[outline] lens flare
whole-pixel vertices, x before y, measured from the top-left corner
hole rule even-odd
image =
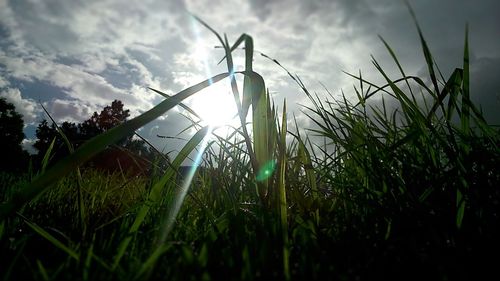
[[[202,141],[198,152],[195,158],[190,170],[187,175],[180,189],[176,195],[168,212],[165,223],[160,236],[159,244],[163,244],[172,228],[176,218],[184,201],[186,195],[188,191],[196,171],[201,162],[203,154],[208,145],[211,135],[213,131],[213,126],[209,125],[207,132]],[[198,45],[201,44],[201,40],[197,26],[195,21],[193,17],[192,24],[193,32],[196,37],[196,41]],[[199,58],[202,59],[205,68],[206,76],[211,77],[211,72],[205,55]],[[210,81],[210,85],[208,88],[212,87],[213,85],[212,81]],[[199,53],[203,54],[205,53],[200,51]],[[198,51],[202,49],[197,48]]]
[[[276,162],[275,160],[271,160],[262,166],[262,167],[259,171],[256,176],[256,180],[259,181],[263,181],[271,177],[274,172],[276,168]]]
[[[202,157],[204,152],[207,147],[210,140],[210,136],[214,128],[209,127],[205,136],[200,144],[200,148],[188,173],[176,196],[169,209],[163,231],[159,240],[160,244],[164,243],[168,234],[171,230],[178,214],[183,203],[197,169],[201,163]]]

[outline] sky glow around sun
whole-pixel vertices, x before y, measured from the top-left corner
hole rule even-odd
[[[233,97],[231,93],[230,85],[225,81],[221,81],[221,82],[213,84],[195,95],[192,102],[193,109],[202,119],[202,125],[208,125],[213,128],[218,127],[223,127],[230,124],[235,118],[234,118],[237,113],[236,105]],[[207,45],[200,36],[199,24],[193,17],[192,22],[192,30],[196,39],[196,44],[192,54],[193,58],[202,63],[206,77],[212,77],[213,75],[210,65],[208,61],[209,51]]]
[[[196,94],[193,98],[192,103],[192,108],[202,119],[202,125],[209,125],[213,127],[224,126],[233,124],[237,118],[235,118],[237,111],[236,105],[228,84],[226,82],[228,81],[222,81],[212,85]]]

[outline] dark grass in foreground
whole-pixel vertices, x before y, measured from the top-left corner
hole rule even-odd
[[[430,279],[482,279],[490,273],[500,278],[497,270],[500,232],[500,173],[499,130],[484,121],[480,112],[470,101],[469,84],[468,46],[466,40],[463,66],[446,79],[440,75],[419,29],[429,73],[428,81],[406,75],[390,48],[402,78],[390,79],[374,59],[374,65],[388,83],[378,87],[358,76],[352,76],[360,83],[356,90],[358,101],[319,99],[311,95],[298,77],[291,75],[314,105],[304,110],[316,124],[310,131],[324,138],[325,144],[316,144],[297,132],[286,130],[285,113],[280,121],[271,102],[253,103],[271,122],[254,119],[254,129],[261,135],[254,139],[240,126],[229,139],[216,137],[203,156],[204,169],[196,176],[170,232],[165,236],[165,223],[171,215],[171,207],[182,188],[170,173],[129,179],[120,174],[107,175],[91,170],[66,175],[40,196],[28,202],[14,214],[5,217],[0,226],[0,272],[4,280],[36,279],[41,280],[161,279],[166,280],[254,280],[285,279],[303,280]],[[29,179],[1,174],[1,200],[8,203],[15,191],[22,191]],[[247,61],[253,54],[247,53],[246,80],[249,95],[265,95],[254,90],[263,90]],[[251,37],[243,37],[233,47],[219,37],[225,48],[229,74],[233,72],[231,53],[240,42],[245,42],[247,52],[251,50]],[[265,157],[277,162],[272,177],[257,181]],[[380,96],[397,103],[397,111],[371,101]],[[241,120],[251,103],[250,99],[238,101]],[[294,135],[294,141],[286,144],[285,133]],[[183,159],[175,159],[172,164],[177,168]]]

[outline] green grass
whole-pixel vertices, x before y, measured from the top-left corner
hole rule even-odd
[[[43,280],[73,279],[90,280],[114,279],[133,280],[257,280],[282,279],[286,280],[427,279],[480,279],[496,272],[500,230],[500,172],[499,130],[484,120],[480,111],[470,100],[468,39],[466,31],[463,65],[446,79],[440,74],[420,29],[418,34],[430,77],[408,76],[388,43],[382,40],[402,77],[390,78],[373,57],[374,68],[387,82],[378,86],[358,75],[349,74],[357,85],[354,90],[358,100],[348,100],[344,95],[321,98],[310,93],[298,76],[294,76],[278,62],[264,55],[286,71],[311,102],[304,110],[314,124],[306,135],[288,127],[291,120],[284,102],[280,113],[269,96],[262,76],[252,70],[253,42],[251,36],[243,35],[233,45],[203,22],[216,35],[224,49],[228,72],[212,77],[213,81],[230,78],[241,125],[227,136],[214,135],[203,155],[202,166],[188,191],[176,179],[176,171],[185,158],[201,143],[208,129],[193,125],[198,131],[166,170],[148,178],[104,173],[88,169],[78,171],[77,167],[107,146],[132,132],[210,84],[208,79],[171,97],[157,90],[166,100],[151,110],[91,140],[62,161],[34,176],[16,177],[1,172],[0,274],[4,280],[32,279]],[[241,43],[245,45],[246,64],[244,72],[234,73],[232,54]],[[243,93],[239,94],[235,75],[244,75]],[[252,125],[245,123],[251,106]],[[397,105],[397,111],[388,107],[386,102]]]

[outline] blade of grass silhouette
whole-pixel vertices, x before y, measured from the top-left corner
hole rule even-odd
[[[462,111],[461,109],[462,114],[461,118],[462,122],[462,130],[467,134],[470,130],[470,106],[469,108],[470,100],[470,89],[469,58],[468,30],[468,25],[466,26],[465,35],[464,51],[463,60],[463,73],[462,96]]]
[[[186,195],[195,173],[197,169],[201,162],[203,153],[209,142],[209,137],[211,133],[213,128],[209,126],[207,126],[195,134],[195,135],[186,146],[181,151],[182,154],[186,154],[186,156],[200,144],[200,147],[198,152],[183,184],[180,191],[178,191],[173,203],[168,211],[166,220],[161,232],[160,238],[157,245],[162,245],[165,241],[173,226],[176,217],[178,213]],[[186,148],[186,151],[183,150]]]
[[[224,41],[222,38],[217,31],[216,31],[209,25],[197,16],[192,15],[195,19],[212,32],[218,39],[225,51],[225,55],[222,60],[226,58],[229,73],[231,73],[231,84],[235,100],[241,120],[243,125],[246,116],[243,116],[242,104],[240,100],[239,93],[234,76],[234,68],[233,64],[232,53],[244,40],[246,44],[252,45],[251,49],[253,50],[253,43],[251,37],[245,34],[242,34],[233,45],[234,46],[230,47],[226,36],[224,36]],[[248,67],[251,69],[244,69],[247,71],[251,71],[253,55],[253,51],[248,53],[246,50],[246,56],[250,53],[250,57],[245,58],[246,67]],[[247,46],[244,47],[247,48]]]
[[[105,149],[108,145],[112,144],[129,135],[139,128],[152,121],[183,101],[183,100],[216,82],[228,77],[230,73],[222,73],[203,81],[180,92],[146,112],[107,131],[93,138],[84,144],[72,154],[58,162],[50,169],[42,175],[36,177],[32,182],[15,194],[9,202],[0,205],[0,220],[11,214],[39,194],[44,191],[56,181],[69,173],[79,165],[83,164],[96,154]]]
[[[466,26],[464,47],[463,70],[462,99],[462,105],[461,116],[460,116],[462,131],[466,136],[470,136],[470,115],[469,100],[470,102],[469,93],[469,59],[468,36],[468,26]],[[460,189],[457,189],[456,200],[457,213],[456,216],[456,225],[459,230],[462,226],[466,204],[466,197],[462,193]],[[462,148],[465,153],[469,155],[470,148],[467,144],[462,142]],[[464,184],[464,189],[468,188],[468,184]]]
[[[423,49],[424,55],[427,65],[429,73],[430,78],[433,84],[435,91],[436,95],[440,92],[434,68],[434,65],[431,53],[426,41],[424,38],[423,34],[415,14],[412,7],[411,6],[408,1],[405,1],[411,16],[417,29],[419,37],[421,42],[420,42]]]
[[[56,247],[65,252],[71,257],[78,261],[80,257],[77,252],[69,247],[39,226],[36,224],[30,221],[29,219],[18,213],[17,215],[31,228],[38,234],[51,243]]]
[[[85,207],[83,203],[82,184],[83,179],[82,178],[81,172],[79,167],[76,167],[77,183],[77,198],[79,218],[79,226],[80,228],[82,241],[85,240],[86,236],[85,211]],[[50,119],[55,126],[59,134],[63,139],[64,142],[70,153],[70,154],[74,153],[74,148],[64,132],[58,125],[50,114],[43,105],[41,102],[40,105],[46,114]]]
[[[251,140],[246,127],[246,116],[243,116],[243,111],[238,88],[236,80],[234,76],[234,68],[232,56],[232,52],[227,39],[227,36],[224,36],[225,41],[215,30],[202,20],[196,16],[192,15],[195,19],[212,32],[218,39],[225,51],[225,54],[228,72],[230,73],[230,77],[231,87],[236,105],[240,120],[241,124],[242,131],[242,135],[245,141],[247,147],[248,153],[252,167],[252,176],[254,179],[259,170],[259,165],[255,155]],[[253,56],[245,58],[247,66],[251,64],[251,60],[253,60]],[[233,45],[236,49],[237,44]]]
[[[391,56],[393,60],[396,64],[402,76],[403,77],[407,77],[395,53],[388,43],[387,43],[383,37],[379,35],[379,38],[383,43],[387,50]],[[408,80],[405,80],[406,83],[408,88],[411,95],[413,95],[413,92]],[[360,73],[360,77],[361,79],[361,75]]]
[[[313,200],[318,200],[319,196],[319,192],[318,192],[316,175],[314,169],[311,159],[311,156],[300,134],[299,127],[296,119],[294,114],[294,120],[296,131],[296,137],[298,144],[297,154],[303,167],[305,171],[308,182],[310,187]],[[314,212],[315,219],[316,225],[319,225],[319,207]]]
[[[244,71],[245,76],[250,78],[246,81],[250,82],[245,86],[250,87],[247,94],[251,95],[253,120],[252,119],[253,135],[253,139],[255,158],[257,166],[257,175],[261,173],[266,168],[264,167],[273,161],[270,157],[272,157],[269,146],[269,135],[268,116],[268,99],[263,78],[258,73],[251,71]],[[262,180],[258,192],[262,200],[264,200],[268,183],[267,180]]]
[[[45,153],[43,158],[41,164],[40,174],[44,174],[50,160],[50,158],[55,142],[57,137],[54,137],[51,142],[46,152]]]
[[[246,119],[252,99],[252,91],[253,91],[251,78],[245,75],[243,83],[242,111],[243,119],[247,120]],[[252,64],[253,60],[253,39],[249,36],[245,36],[244,41],[245,39],[245,72],[253,72],[253,68]]]
[[[289,255],[290,251],[289,247],[288,228],[288,217],[287,210],[288,208],[286,194],[286,165],[287,159],[286,146],[287,123],[286,103],[284,99],[283,108],[281,129],[279,135],[278,149],[279,151],[278,155],[279,159],[278,180],[278,212],[280,216],[280,229],[282,237],[282,250],[283,274],[286,280],[290,280],[289,259]]]
[[[179,103],[179,107],[180,106],[196,117],[201,120],[202,118],[193,110],[188,106],[183,103]],[[171,98],[171,96],[161,91],[149,87],[147,88],[166,98],[167,99]]]

